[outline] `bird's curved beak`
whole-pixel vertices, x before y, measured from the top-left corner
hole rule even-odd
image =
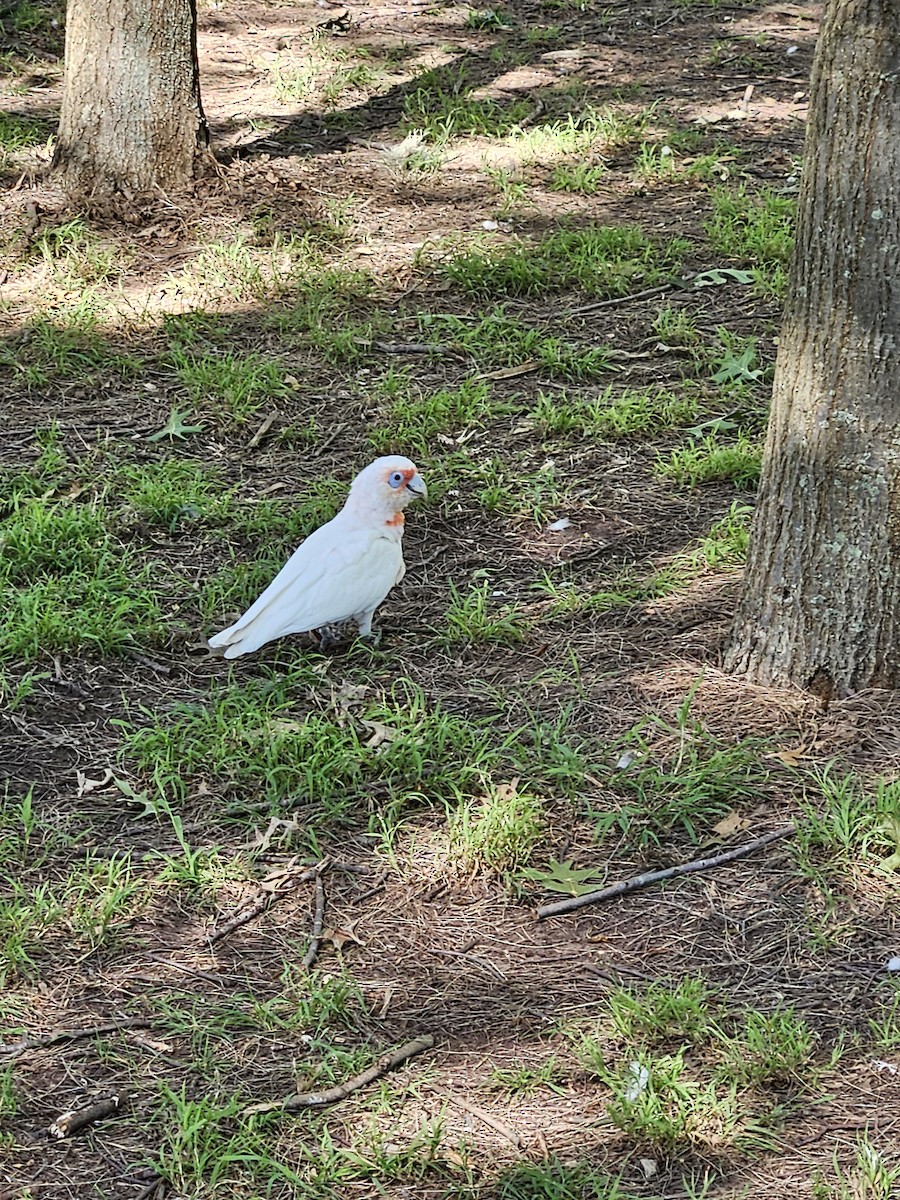
[[[408,482],[406,486],[408,490],[418,497],[423,498],[427,497],[427,488],[425,482],[417,472]]]

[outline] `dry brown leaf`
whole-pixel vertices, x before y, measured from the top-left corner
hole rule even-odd
[[[728,837],[739,831],[749,828],[751,822],[733,810],[712,827],[712,831],[722,838]]]
[[[513,366],[502,368],[481,375],[480,378],[486,380],[500,380],[517,377],[526,374],[531,373],[541,367],[541,362],[537,360],[527,360],[526,362]]]

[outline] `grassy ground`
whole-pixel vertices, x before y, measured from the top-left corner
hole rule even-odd
[[[823,711],[802,695],[764,693],[718,671],[751,516],[788,255],[816,7],[548,0],[478,10],[437,4],[332,11],[312,4],[200,6],[203,92],[223,168],[191,197],[74,213],[44,178],[59,95],[62,12],[23,0],[4,8],[3,216],[0,380],[0,1196],[437,1197],[501,1200],[890,1197],[898,1188],[900,997],[886,964],[897,951],[895,860],[900,840],[896,703],[868,694]],[[388,450],[415,457],[431,493],[406,524],[407,579],[382,609],[379,649],[351,644],[329,659],[293,638],[231,666],[206,655],[203,641],[255,597],[301,537],[334,513],[355,470]],[[539,923],[537,904],[739,844],[791,821],[797,834],[731,866]],[[434,1046],[321,1112],[247,1114],[251,1106],[348,1081],[400,1044],[428,1034]],[[62,1141],[45,1134],[53,1119],[116,1094],[118,1110]],[[304,964],[323,897],[322,944],[310,969]]]

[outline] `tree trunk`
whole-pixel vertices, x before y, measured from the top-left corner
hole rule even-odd
[[[200,98],[196,40],[196,0],[69,0],[67,12],[64,94],[53,166],[66,190],[77,195],[102,195],[179,189],[191,181],[209,137]]]
[[[797,237],[774,381],[772,411],[748,561],[726,666],[765,684],[796,684],[829,699],[867,686],[900,687],[900,3],[896,0],[829,0],[812,75],[806,151],[798,207]]]

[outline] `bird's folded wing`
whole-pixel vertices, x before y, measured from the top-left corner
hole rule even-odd
[[[399,547],[396,543],[374,535],[372,529],[333,528],[331,523],[314,532],[301,544],[269,586],[237,622],[211,639],[209,644],[214,647],[231,644],[253,625],[252,640],[260,644],[286,633],[310,630],[341,621],[374,608],[385,596],[396,579]]]

